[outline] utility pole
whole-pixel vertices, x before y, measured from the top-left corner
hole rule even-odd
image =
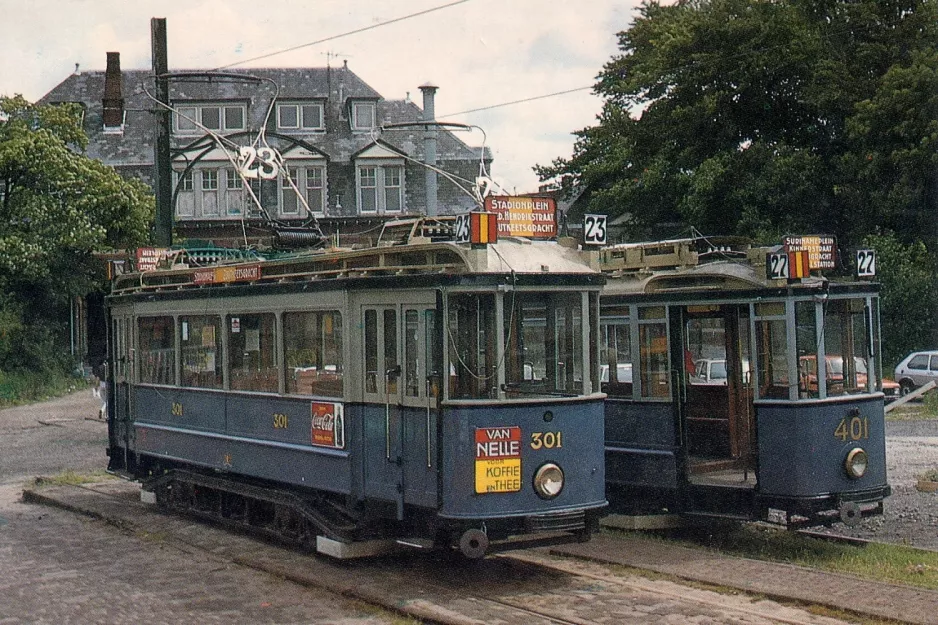
[[[169,84],[166,18],[151,18],[151,29],[152,62],[156,85],[156,97],[159,103],[156,113],[157,125],[156,140],[154,146],[154,186],[156,194],[156,211],[154,233],[154,241],[157,246],[168,247],[172,244],[173,212],[172,193],[172,170],[170,148],[170,134],[171,112],[169,106]]]

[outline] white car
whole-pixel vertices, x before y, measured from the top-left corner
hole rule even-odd
[[[618,363],[616,367],[616,377],[618,383],[632,383],[632,363]],[[609,382],[609,365],[603,364],[600,369],[600,381],[603,383]]]
[[[895,379],[900,385],[901,394],[905,395],[917,388],[931,381],[938,383],[938,350],[915,352],[907,356],[895,369]]]

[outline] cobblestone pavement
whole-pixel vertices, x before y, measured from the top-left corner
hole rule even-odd
[[[394,616],[325,591],[289,582],[270,574],[217,559],[209,553],[189,549],[152,534],[127,534],[96,520],[55,508],[22,503],[21,494],[33,475],[54,476],[68,469],[79,471],[103,470],[106,466],[107,423],[96,419],[99,402],[87,391],[39,404],[0,410],[0,620],[0,624],[108,624],[145,622],[149,624],[328,623],[339,625],[366,625],[399,622]]]

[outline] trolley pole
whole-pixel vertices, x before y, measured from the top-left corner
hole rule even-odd
[[[173,213],[172,206],[172,172],[170,150],[170,125],[168,60],[166,18],[151,18],[151,29],[152,60],[156,86],[156,97],[160,104],[155,112],[157,121],[156,140],[154,146],[154,185],[156,197],[156,210],[154,232],[154,242],[157,246],[168,247],[172,244]]]

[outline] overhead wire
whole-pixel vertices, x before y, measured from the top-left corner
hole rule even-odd
[[[327,42],[351,35],[357,34],[417,17],[421,16],[468,2],[471,0],[457,0],[447,4],[434,7],[421,11],[343,33],[331,36],[307,43],[298,45],[246,59],[216,68],[216,71],[271,57]]]

